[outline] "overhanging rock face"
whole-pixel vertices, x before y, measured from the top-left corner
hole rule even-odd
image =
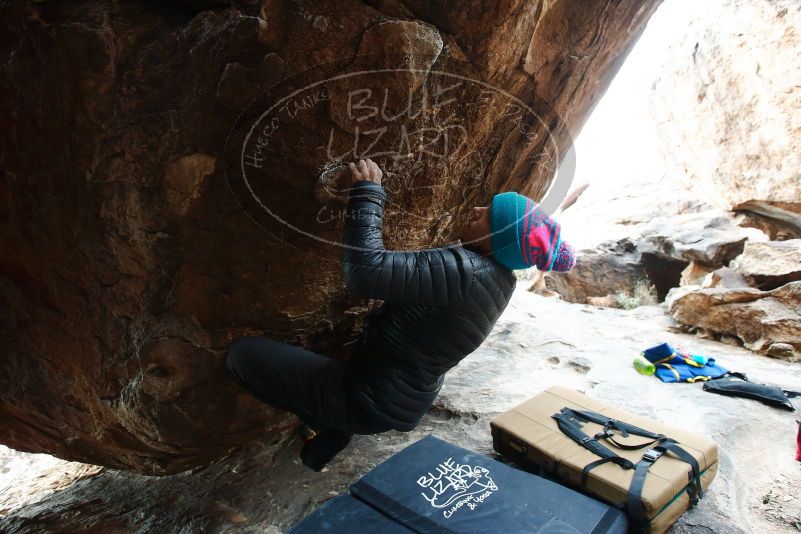
[[[486,204],[493,194],[510,188],[540,199],[551,183],[559,160],[660,1],[610,0],[592,2],[556,1],[501,1],[490,10],[479,0],[433,7],[417,2],[263,2],[231,7],[224,2],[14,2],[0,6],[0,236],[0,442],[21,449],[151,474],[173,473],[207,463],[257,435],[282,432],[294,420],[244,394],[228,377],[223,364],[227,344],[241,334],[263,334],[329,353],[358,330],[365,303],[348,295],[340,276],[341,207],[335,186],[326,196],[316,178],[321,168],[355,157],[373,157],[388,173],[387,247],[425,247],[454,241],[469,206]]]

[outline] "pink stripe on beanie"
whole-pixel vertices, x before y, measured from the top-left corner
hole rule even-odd
[[[561,240],[561,228],[558,222],[548,216],[537,203],[525,196],[511,191],[494,196],[490,209],[491,235],[494,258],[509,269],[523,269],[534,266],[543,271],[554,271],[567,272],[575,265],[576,257],[575,250],[568,243]]]

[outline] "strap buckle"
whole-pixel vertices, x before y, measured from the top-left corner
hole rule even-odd
[[[646,451],[643,456],[643,460],[644,460],[650,463],[653,463],[660,457],[664,454],[664,451],[656,449],[651,449]]]
[[[613,437],[614,436],[614,432],[612,430],[605,427],[601,432],[595,434],[594,438],[592,439],[597,440]]]
[[[609,419],[603,428],[608,431],[614,429],[619,431],[623,437],[629,437],[629,432],[625,429],[623,424],[619,421],[614,419]]]

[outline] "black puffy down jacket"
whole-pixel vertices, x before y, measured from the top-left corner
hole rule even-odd
[[[482,344],[511,298],[517,280],[512,272],[492,259],[459,245],[415,251],[385,251],[382,236],[383,211],[386,197],[383,187],[373,182],[359,180],[352,187],[346,212],[342,269],[347,288],[359,296],[385,301],[379,311],[367,317],[363,340],[351,360],[351,389],[364,408],[379,420],[402,432],[413,429],[433,402],[443,384],[443,375]]]

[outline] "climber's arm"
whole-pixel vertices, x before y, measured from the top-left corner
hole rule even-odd
[[[383,217],[386,194],[380,183],[381,172],[377,165],[369,161],[362,167],[362,161],[356,171],[351,167],[353,177],[346,214],[343,244],[342,269],[344,280],[350,290],[360,296],[392,302],[438,306],[451,306],[461,301],[469,289],[473,271],[470,265],[462,263],[459,255],[449,248],[438,248],[415,251],[389,251],[385,249],[382,236]]]

